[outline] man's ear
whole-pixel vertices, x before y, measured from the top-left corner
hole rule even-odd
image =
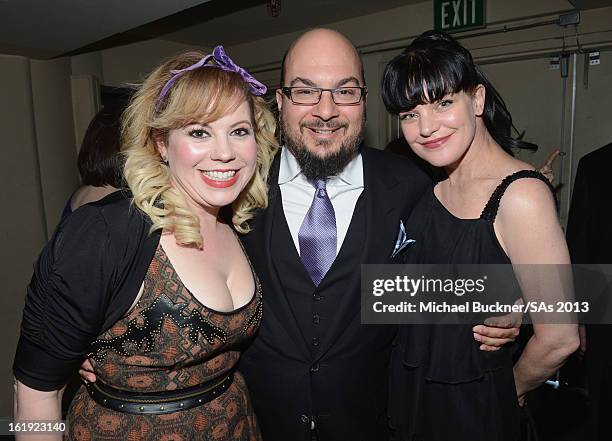
[[[476,116],[482,116],[484,112],[486,93],[486,89],[484,85],[478,84],[475,89],[473,95],[473,102],[474,112]]]
[[[282,93],[281,89],[276,89],[276,90],[275,96],[277,105],[279,112],[282,108],[283,98],[283,91]]]

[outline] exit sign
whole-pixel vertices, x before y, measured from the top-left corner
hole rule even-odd
[[[485,0],[434,0],[434,30],[449,32],[472,28],[485,27]]]

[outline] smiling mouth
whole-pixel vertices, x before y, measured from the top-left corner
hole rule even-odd
[[[341,129],[345,128],[344,127],[343,125],[333,126],[307,126],[303,126],[316,135],[329,136],[333,135],[334,134]]]
[[[312,131],[318,134],[331,134],[339,130],[339,128],[335,129],[328,129],[330,130],[324,129],[315,129],[311,128]]]
[[[213,170],[207,171],[209,170],[204,170],[200,172],[208,178],[215,181],[228,181],[232,179],[236,174],[238,170]]]
[[[451,135],[447,135],[449,136],[442,137],[432,140],[422,143],[423,146],[430,148],[434,148],[438,147],[442,145],[449,139]]]

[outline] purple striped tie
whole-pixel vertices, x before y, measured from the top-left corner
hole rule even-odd
[[[315,194],[312,203],[300,228],[298,235],[301,259],[314,284],[318,286],[336,258],[337,237],[335,212],[326,190],[326,179],[318,179],[314,182]]]

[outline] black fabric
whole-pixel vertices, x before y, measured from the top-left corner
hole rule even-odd
[[[609,169],[612,162],[612,143],[586,155],[579,161],[574,184],[566,234],[572,262],[579,264],[612,264],[612,229],[609,222],[612,217],[612,194],[609,176]],[[612,424],[609,417],[612,407],[612,350],[610,346],[612,339],[612,325],[588,325],[586,329],[587,343],[586,361],[591,411],[588,440],[612,440]],[[612,296],[602,296],[595,307],[600,309],[611,308]]]
[[[150,224],[147,217],[130,204],[130,194],[116,192],[97,202],[85,205],[61,221],[51,239],[43,249],[34,267],[34,273],[27,291],[19,341],[13,367],[15,377],[25,385],[43,391],[56,390],[64,386],[89,351],[91,342],[125,313],[135,299],[159,241],[159,232],[149,235]]]
[[[390,414],[394,440],[446,441],[450,439],[477,441],[517,441],[520,437],[520,416],[513,376],[512,346],[506,346],[495,352],[479,351],[479,343],[473,339],[472,325],[401,325],[392,356],[390,382]],[[510,264],[510,260],[497,240],[493,226],[500,200],[508,186],[517,179],[526,178],[546,179],[540,174],[523,170],[508,177],[493,192],[480,217],[475,219],[460,219],[449,212],[435,196],[433,184],[414,209],[406,227],[409,237],[417,241],[403,253],[402,262],[409,264],[423,263],[492,264]],[[506,290],[504,303],[512,303],[519,292],[517,283]]]
[[[309,345],[313,356],[318,352],[322,338],[327,334],[335,314],[339,309],[344,292],[337,290],[337,284],[351,278],[354,269],[360,265],[360,258],[363,248],[362,238],[365,232],[365,214],[361,195],[355,207],[353,217],[342,245],[337,257],[318,287],[314,285],[303,264],[295,248],[283,211],[279,209],[275,210],[273,223],[275,234],[271,237],[273,249],[287,251],[273,253],[272,260],[278,272],[279,278],[305,341]]]
[[[291,294],[283,290],[282,278],[271,254],[287,252],[273,247],[273,238],[278,232],[275,222],[276,210],[282,211],[280,191],[277,184],[280,154],[274,161],[271,177],[269,209],[255,218],[252,232],[243,237],[243,242],[260,277],[264,293],[264,316],[258,335],[241,358],[239,368],[246,378],[263,436],[266,441],[309,441],[313,440],[312,417],[318,441],[350,440],[355,441],[387,441],[389,436],[386,414],[388,387],[388,367],[391,343],[396,333],[396,326],[365,326],[360,324],[360,268],[349,264],[340,271],[333,271],[322,281],[321,288],[340,298],[335,311],[330,311],[331,319],[316,352],[311,351],[311,343],[305,340],[292,306]],[[386,263],[391,255],[398,233],[400,219],[406,220],[419,197],[431,181],[426,174],[408,160],[373,149],[362,148],[364,170],[363,221],[364,235],[347,240],[357,241],[362,250],[357,263]],[[345,265],[342,257],[333,264]]]
[[[273,250],[284,250],[284,252],[273,253],[272,258],[284,290],[288,293],[287,299],[305,342],[310,342],[314,336],[311,329],[313,296],[316,287],[305,268],[296,249],[284,214],[282,209],[275,209],[273,216],[273,228],[275,233],[271,239],[271,245]],[[310,349],[313,353],[318,348],[311,345]]]
[[[584,156],[579,162],[574,183],[571,203],[567,227],[567,236],[572,262],[585,264],[596,263],[612,263],[612,228],[610,228],[610,220],[612,216],[612,191],[610,191],[609,168],[612,163],[612,143]]]

